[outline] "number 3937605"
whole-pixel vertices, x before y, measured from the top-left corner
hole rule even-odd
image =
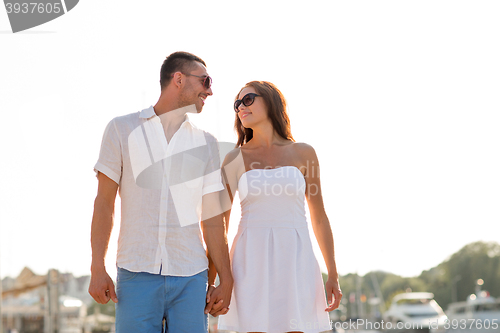
[[[28,3],[27,2],[23,3],[4,3],[8,14],[15,13],[17,14],[20,13],[26,14],[31,13],[52,13],[59,14],[62,10],[61,3],[57,2],[53,3],[47,2],[49,3],[40,3],[32,2]]]
[[[450,320],[446,320],[444,326],[445,330],[452,329],[462,329],[460,330],[469,329],[473,329],[486,330],[490,329],[495,330],[499,328],[499,319],[454,319]]]

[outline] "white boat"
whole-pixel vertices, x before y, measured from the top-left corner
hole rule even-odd
[[[434,299],[434,294],[425,292],[413,292],[396,295],[393,299],[390,308],[384,313],[383,318],[386,324],[387,330],[395,329],[399,331],[414,331],[435,332],[444,331],[443,327],[447,319],[445,313]]]
[[[453,303],[448,306],[446,313],[448,316],[447,331],[451,333],[479,333],[500,333],[500,300],[490,296],[488,292],[482,290],[477,296],[473,294],[468,297],[466,301]]]

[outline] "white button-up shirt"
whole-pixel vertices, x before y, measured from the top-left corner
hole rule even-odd
[[[119,194],[121,198],[121,225],[118,243],[117,266],[131,271],[176,276],[191,276],[207,269],[208,263],[200,229],[202,195],[223,190],[220,172],[220,158],[215,137],[210,134],[195,127],[186,114],[184,121],[168,144],[161,121],[152,106],[139,112],[115,118],[109,123],[104,133],[100,154],[94,170],[103,173],[119,185]]]

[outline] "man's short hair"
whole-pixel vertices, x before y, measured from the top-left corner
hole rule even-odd
[[[171,54],[166,58],[162,65],[160,73],[160,85],[162,90],[169,84],[171,80],[174,73],[179,71],[184,73],[188,73],[193,67],[195,61],[200,63],[206,66],[205,62],[200,58],[193,54],[186,52],[179,51]]]

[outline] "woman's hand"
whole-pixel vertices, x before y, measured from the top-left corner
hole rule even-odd
[[[324,310],[329,312],[338,308],[339,307],[342,296],[342,292],[339,285],[338,277],[330,277],[330,274],[325,284],[325,288],[327,296],[328,307]]]
[[[206,296],[206,303],[209,303],[210,301],[212,292],[216,289],[215,285],[209,285],[208,288]]]

